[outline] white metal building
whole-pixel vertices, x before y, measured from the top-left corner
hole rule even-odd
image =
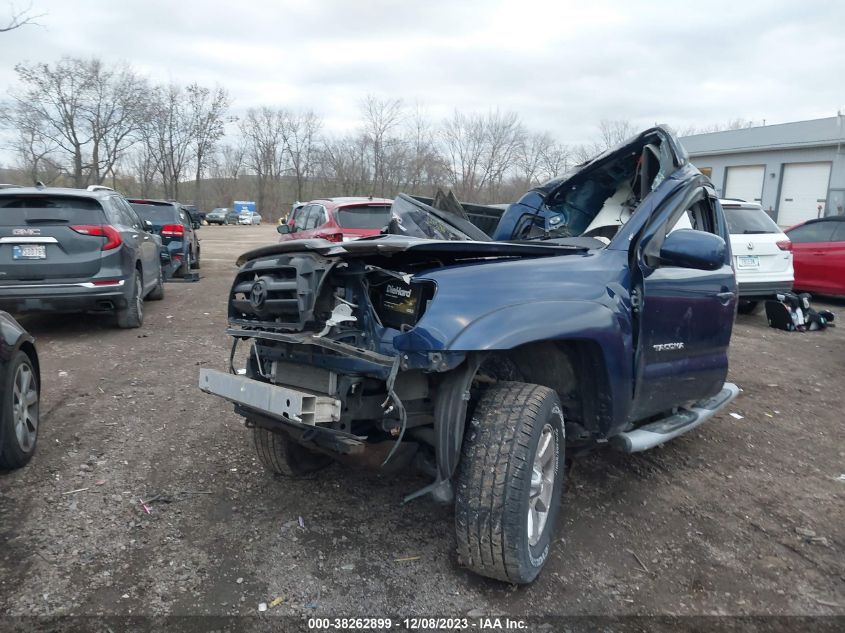
[[[680,138],[689,153],[692,163],[711,178],[720,196],[759,202],[780,226],[789,226],[813,218],[830,215],[845,215],[845,114],[834,117],[695,135]]]

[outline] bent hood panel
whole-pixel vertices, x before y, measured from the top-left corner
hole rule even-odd
[[[488,242],[433,240],[390,235],[366,238],[339,244],[322,239],[291,240],[255,249],[242,254],[237,261],[238,266],[258,258],[297,252],[313,252],[325,257],[352,258],[364,258],[373,256],[396,257],[398,263],[411,262],[423,262],[427,260],[447,260],[451,262],[463,260],[474,260],[486,258],[502,258],[545,257],[583,252],[583,248],[565,245],[504,242]]]

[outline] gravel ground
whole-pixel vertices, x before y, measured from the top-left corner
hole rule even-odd
[[[414,476],[388,477],[334,466],[307,481],[276,480],[257,464],[249,433],[227,403],[197,390],[199,367],[225,368],[230,343],[225,335],[227,294],[237,254],[255,245],[276,241],[273,225],[202,228],[203,264],[201,282],[167,284],[165,301],[148,303],[142,330],[117,331],[105,317],[31,316],[21,321],[37,338],[43,377],[42,423],[38,452],[28,468],[0,475],[0,613],[11,615],[253,615],[261,603],[279,599],[269,614],[303,615],[526,614],[607,615],[845,615],[845,444],[843,438],[845,327],[805,335],[769,330],[762,315],[739,316],[733,335],[730,376],[744,391],[727,412],[665,447],[635,456],[600,451],[577,462],[570,476],[557,544],[543,573],[533,585],[519,588],[477,577],[456,566],[452,510],[423,498],[401,507],[402,496],[427,482]],[[845,301],[828,305],[845,320]]]

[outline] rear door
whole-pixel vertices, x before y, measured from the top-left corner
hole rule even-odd
[[[631,419],[637,420],[666,411],[681,403],[694,401],[718,391],[727,376],[728,362],[727,352],[736,308],[736,283],[728,247],[722,267],[712,271],[661,265],[654,261],[666,236],[680,223],[699,231],[716,234],[728,243],[729,234],[713,191],[700,185],[682,189],[667,201],[645,229],[634,250],[637,266],[634,294],[639,305],[637,313],[637,345],[635,365],[635,396]]]
[[[793,260],[795,272],[795,288],[801,290],[811,290],[817,292],[833,292],[835,288],[842,285],[833,278],[833,272],[830,267],[833,260],[828,255],[833,246],[833,235],[836,225],[830,221],[816,221],[807,223],[790,230],[787,234],[793,245]]]
[[[138,235],[139,257],[142,263],[142,269],[144,273],[145,286],[152,287],[158,282],[161,263],[158,243],[154,237],[154,232],[149,231],[143,221],[137,213],[125,199],[119,196],[114,198],[129,216],[132,226]]]
[[[43,282],[67,283],[87,280],[99,272],[105,237],[84,234],[86,226],[101,226],[107,223],[103,208],[96,198],[46,194],[0,195],[0,284]]]

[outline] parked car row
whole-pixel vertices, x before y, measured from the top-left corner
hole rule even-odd
[[[131,203],[119,193],[104,187],[82,189],[35,187],[0,189],[0,309],[15,313],[40,312],[103,312],[115,314],[119,328],[137,328],[143,324],[145,299],[160,300],[164,295],[164,280],[172,274],[183,274],[200,265],[200,245],[190,218],[178,202],[133,199]]]
[[[761,299],[773,298],[777,294],[796,290],[836,296],[845,296],[845,217],[839,216],[815,219],[781,230],[759,204],[738,200],[721,200],[731,235],[731,244],[740,296],[739,312],[753,311]]]
[[[238,225],[260,225],[262,217],[259,212],[247,210],[239,211],[227,208],[216,208],[206,214],[205,219],[208,224],[225,225],[233,224]]]

